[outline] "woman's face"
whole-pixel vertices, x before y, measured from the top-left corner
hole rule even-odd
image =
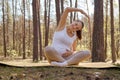
[[[75,21],[71,23],[70,26],[70,30],[75,31],[81,30],[82,28],[82,23],[80,22]]]

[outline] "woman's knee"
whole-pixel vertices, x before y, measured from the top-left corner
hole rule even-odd
[[[46,46],[44,49],[45,54],[44,52],[45,56],[46,55],[51,51],[51,47],[50,46]]]
[[[83,51],[86,57],[91,57],[91,52],[88,50],[84,50],[86,51]]]
[[[51,46],[47,46],[44,48],[45,52],[49,52],[51,50]]]
[[[44,50],[45,50],[45,55],[49,55],[53,54],[54,50],[54,48],[50,46],[46,46]]]

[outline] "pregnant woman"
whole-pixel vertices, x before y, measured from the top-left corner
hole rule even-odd
[[[82,60],[88,59],[91,55],[90,51],[86,50],[82,51],[76,51],[76,46],[77,46],[76,42],[77,40],[81,40],[82,36],[81,34],[82,32],[83,26],[84,28],[84,23],[80,20],[76,20],[71,23],[68,25],[66,25],[66,23],[67,17],[69,12],[79,12],[85,15],[89,20],[89,17],[83,10],[76,8],[67,7],[63,13],[60,20],[56,30],[55,31],[53,36],[53,40],[51,45],[50,46],[46,46],[45,49],[45,56],[50,64],[53,66],[62,66],[60,67],[66,66],[79,64],[79,62],[84,61]]]

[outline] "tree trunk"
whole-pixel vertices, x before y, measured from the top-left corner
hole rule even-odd
[[[38,61],[38,0],[34,0],[32,1],[33,7],[32,5],[33,9],[33,61],[36,62]]]
[[[119,39],[120,37],[120,0],[118,0],[119,4]],[[120,42],[120,39],[119,40]],[[119,45],[119,47],[120,47],[120,46]]]
[[[47,4],[46,0],[45,0],[44,5],[45,3],[45,9],[44,16],[44,20],[45,24],[44,22],[45,26],[45,46],[49,45],[48,44],[48,29],[47,22],[48,24],[47,19]]]
[[[42,52],[42,40],[41,29],[40,16],[40,0],[38,0],[38,24],[39,28],[38,26],[39,38],[39,49],[40,59],[41,61],[43,56],[41,55],[43,55]]]
[[[71,11],[70,16],[70,23],[72,23],[73,15]],[[72,0],[70,0],[70,7],[72,7]]]
[[[104,50],[104,42],[103,27],[103,0],[94,0],[95,5],[94,10],[94,24],[93,33],[92,40],[93,38],[92,52],[92,62],[104,62],[105,61]]]
[[[31,26],[30,14],[31,16],[30,11],[30,1],[28,0],[27,8],[28,12],[28,19],[29,17],[28,26],[28,50],[30,50],[31,37],[31,33],[30,35],[31,32],[31,28],[30,30]],[[27,55],[30,56],[30,54]]]
[[[76,20],[76,12],[74,12],[74,16],[73,20]],[[75,8],[77,8],[77,0],[75,2]]]
[[[89,26],[89,38],[90,36],[89,40],[90,38],[89,43],[89,48],[91,51],[92,47],[91,49],[92,45],[92,33],[91,29],[92,31],[91,26],[91,20],[88,21],[89,23],[88,22]],[[86,0],[87,8],[88,14],[89,16],[89,6],[88,8],[89,4],[88,6],[88,0]]]
[[[17,26],[17,21],[15,19],[17,14],[17,1],[19,0],[15,0],[14,3],[14,22],[15,20],[14,26],[15,31],[14,34],[14,41],[15,41],[14,45],[16,52],[17,50],[17,37],[16,39],[17,33],[16,28],[18,25]]]
[[[61,0],[61,15],[63,13],[64,9],[64,0]]]
[[[50,22],[50,13],[51,7],[50,9],[51,5],[51,0],[49,0],[49,7],[47,13],[48,11],[48,18],[47,23],[48,21],[47,26],[47,33],[49,34],[49,30]],[[47,37],[48,40],[49,36],[48,34]],[[47,42],[48,42],[49,41],[47,41]]]
[[[113,6],[113,0],[110,0],[110,10],[111,22],[110,21],[111,25],[111,46],[112,58],[112,63],[116,62],[116,59],[115,48],[114,35],[114,19]]]
[[[15,48],[15,17],[14,4],[14,0],[12,0],[12,4],[13,14],[13,51]]]
[[[106,0],[106,13],[105,24],[106,22],[105,27],[105,60],[107,57],[107,30],[108,18],[108,0]]]
[[[119,1],[119,30],[118,35],[119,33],[118,38],[119,36],[118,41],[119,45],[118,48],[118,54],[120,51],[120,0]],[[120,54],[119,55],[120,57]]]
[[[57,25],[58,25],[60,18],[60,1],[59,0],[55,0],[56,9],[56,13]]]
[[[4,8],[5,10],[4,1],[5,0],[3,0],[2,5],[3,18],[3,45],[4,57],[8,56],[6,54],[6,39],[5,36],[6,38],[5,33],[6,35],[5,30],[5,13]]]
[[[6,39],[7,43],[6,41],[7,45],[6,43],[6,48],[9,47],[10,47],[9,44],[9,29],[10,25],[9,27],[10,23],[9,21],[10,21],[9,17],[10,19],[9,13],[10,15],[9,5],[8,0],[7,1],[7,11],[8,15],[7,13],[7,18],[6,31]],[[8,55],[8,54],[7,53],[7,55]]]
[[[25,0],[23,0],[23,7],[24,11],[23,16],[24,14],[24,18],[23,22],[24,20],[23,29],[23,59],[27,58],[26,57],[25,50],[26,45],[25,47]]]
[[[119,10],[119,25],[118,23],[119,27],[118,30],[117,35],[116,48],[116,54],[118,59],[120,56],[119,52],[120,50],[120,0],[118,0]]]

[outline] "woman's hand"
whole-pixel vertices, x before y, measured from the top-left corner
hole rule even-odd
[[[77,8],[67,7],[65,10],[68,12],[74,12],[72,11],[79,12],[87,17],[89,21],[89,15],[87,15],[87,13],[81,9]]]
[[[67,57],[71,55],[72,55],[73,52],[67,49],[66,48],[66,52],[62,54],[62,57]]]

